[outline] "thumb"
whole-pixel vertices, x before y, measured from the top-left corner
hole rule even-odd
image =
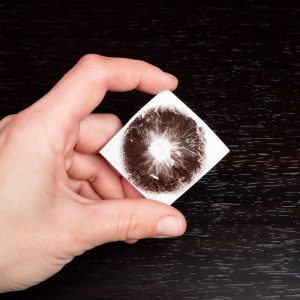
[[[86,238],[90,248],[109,242],[115,241],[138,240],[144,238],[162,238],[173,237],[181,235],[186,231],[186,222],[184,217],[179,211],[172,207],[157,201],[142,198],[140,199],[127,199],[105,200],[92,205],[88,205],[86,213],[88,214],[85,219],[86,229]]]

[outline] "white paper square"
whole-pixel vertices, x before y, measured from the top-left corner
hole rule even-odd
[[[135,114],[129,121],[100,151],[104,158],[146,198],[157,200],[170,205],[192,186],[223,158],[230,151],[225,145],[207,125],[177,97],[171,91],[163,91],[157,95]]]

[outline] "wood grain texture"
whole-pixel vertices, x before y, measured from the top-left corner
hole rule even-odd
[[[246,1],[242,3],[233,1],[143,1],[135,3],[124,1],[6,1],[0,2],[0,95],[0,117],[14,113],[28,106],[50,89],[63,73],[67,71],[82,54],[93,52],[113,56],[131,57],[147,60],[178,76],[180,82],[176,94],[200,116],[221,138],[232,151],[229,155],[173,205],[183,212],[188,221],[189,229],[183,237],[169,240],[143,240],[134,245],[118,243],[101,246],[77,258],[51,279],[26,291],[0,296],[1,299],[244,299],[300,299],[300,124],[299,120],[300,56],[300,7],[296,1]],[[110,94],[97,111],[115,113],[125,122],[152,97],[132,91],[132,93]]]

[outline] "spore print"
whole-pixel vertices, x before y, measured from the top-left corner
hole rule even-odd
[[[188,190],[225,156],[230,151],[204,121],[197,116],[192,110],[170,91],[162,91],[142,107],[106,145],[99,151],[106,160],[135,188],[146,198],[158,201],[170,205]]]
[[[133,120],[125,131],[122,146],[122,160],[129,179],[138,187],[146,191],[153,193],[167,193],[176,192],[192,181],[196,174],[201,170],[205,157],[205,144],[204,133],[202,129],[192,117],[174,107],[162,106],[157,106],[147,110]]]

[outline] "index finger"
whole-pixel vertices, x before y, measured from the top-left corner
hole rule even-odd
[[[173,90],[177,87],[178,81],[173,75],[164,72],[157,67],[143,61],[123,58],[114,58],[106,57],[94,54],[88,54],[79,60],[79,61],[53,88],[49,93],[40,100],[38,105],[47,106],[47,110],[60,116],[64,119],[80,121],[92,112],[100,103],[108,90],[120,92],[127,91],[135,89],[152,94],[168,89]]]

